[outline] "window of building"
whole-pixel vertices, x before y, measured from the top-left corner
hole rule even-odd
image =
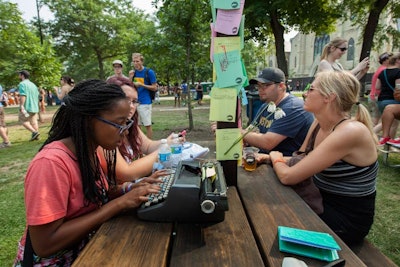
[[[353,38],[350,38],[348,42],[347,60],[347,61],[351,61],[354,60],[355,48],[355,43]]]
[[[315,38],[314,45],[314,56],[313,58],[314,60],[322,54],[323,49],[326,44],[330,42],[330,38],[329,35],[325,34],[322,36],[318,36]]]

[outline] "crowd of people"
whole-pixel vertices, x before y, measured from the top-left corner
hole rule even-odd
[[[27,226],[18,245],[18,251],[14,266],[25,266],[30,263],[69,266],[102,223],[122,211],[135,208],[147,200],[147,195],[160,191],[160,176],[165,175],[165,171],[155,171],[160,140],[152,140],[152,92],[157,91],[157,80],[154,70],[144,66],[144,56],[139,53],[132,53],[133,68],[126,77],[123,73],[124,62],[117,60],[113,61],[114,74],[105,81],[94,79],[83,80],[75,85],[70,77],[62,76],[58,96],[62,102],[54,117],[48,136],[28,167],[25,179],[25,198]],[[296,185],[311,177],[322,199],[322,210],[318,214],[324,222],[348,244],[360,242],[368,234],[374,219],[378,163],[377,144],[397,143],[389,128],[400,116],[399,103],[395,102],[390,90],[400,82],[400,54],[390,54],[380,55],[381,64],[387,60],[390,64],[378,74],[373,94],[382,115],[382,139],[378,141],[369,112],[359,99],[360,85],[359,79],[369,70],[369,58],[364,59],[352,71],[347,71],[336,61],[346,52],[348,44],[344,39],[336,38],[325,46],[315,79],[302,99],[287,92],[285,75],[281,69],[268,67],[250,81],[256,88],[263,104],[255,118],[255,124],[259,131],[247,133],[243,140],[245,145],[259,147],[258,163],[271,163],[282,185]],[[20,111],[19,120],[24,127],[31,132],[31,140],[38,140],[39,134],[37,120],[39,92],[43,99],[44,94],[29,80],[29,72],[22,70],[19,74]],[[189,85],[184,81],[174,85],[175,106],[186,105]],[[0,132],[4,146],[12,144],[7,140],[3,109],[0,105]],[[272,103],[286,114],[279,120],[270,115],[274,112],[266,108]],[[295,165],[289,164],[292,156],[304,153],[304,157]],[[199,81],[197,103],[202,104],[202,87]],[[171,135],[165,138],[172,143]]]

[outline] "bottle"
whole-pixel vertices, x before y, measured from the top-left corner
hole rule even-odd
[[[162,165],[164,169],[171,168],[171,149],[167,142],[167,139],[161,139],[161,144],[159,148],[158,157],[158,162]]]
[[[26,118],[30,117],[29,116],[29,113],[24,109],[21,109],[21,111]]]
[[[180,143],[179,136],[178,134],[173,134],[173,140],[171,146],[171,157],[172,167],[176,168],[182,158],[182,144]]]

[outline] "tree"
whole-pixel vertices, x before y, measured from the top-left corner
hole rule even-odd
[[[128,50],[129,44],[146,36],[138,36],[135,30],[139,28],[144,23],[145,19],[142,14],[137,13],[129,0],[122,0],[118,1],[110,0],[93,0],[89,1],[79,0],[69,0],[66,8],[66,2],[62,0],[42,0],[54,14],[54,20],[47,23],[47,27],[55,40],[55,45],[58,53],[67,65],[67,71],[73,72],[77,80],[90,77],[97,77],[103,79],[107,76],[104,65],[105,61],[109,61],[111,67],[111,61],[116,58],[130,59]]]
[[[0,12],[2,15],[0,18],[0,37],[2,41],[0,43],[0,80],[5,88],[15,87],[18,83],[18,75],[15,71],[25,69],[31,73],[31,79],[38,85],[50,89],[57,82],[58,84],[61,66],[52,47],[50,40],[46,39],[42,46],[39,38],[34,34],[35,30],[29,28],[24,22],[18,9],[16,4],[0,1]]]
[[[209,26],[208,22],[211,18],[209,2],[204,1],[178,0],[157,0],[153,2],[156,4],[162,3],[157,15],[160,21],[160,29],[164,37],[164,41],[169,44],[170,53],[168,55],[170,64],[168,68],[173,68],[184,77],[184,80],[187,81],[196,76],[196,71],[200,68],[200,64],[204,64],[209,54]],[[194,129],[192,112],[191,101],[188,101],[189,130]],[[197,76],[198,80],[205,78]],[[189,89],[189,100],[191,98]],[[210,71],[211,74],[211,66]]]
[[[281,69],[288,75],[288,70],[284,47],[284,33],[290,29],[294,28],[304,33],[315,32],[318,34],[332,31],[336,19],[340,17],[341,13],[341,9],[335,7],[333,2],[329,0],[309,0],[305,1],[289,0],[246,0],[245,5],[244,12],[247,18],[245,26],[250,32],[250,37],[262,43],[267,41],[273,35],[275,42],[275,47],[278,66]]]

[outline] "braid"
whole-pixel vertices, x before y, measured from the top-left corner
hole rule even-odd
[[[81,82],[76,85],[63,100],[64,102],[54,116],[52,126],[49,132],[49,137],[44,143],[40,150],[48,143],[70,137],[74,144],[81,174],[84,194],[87,203],[93,203],[98,204],[107,202],[107,197],[104,193],[106,186],[101,178],[102,174],[100,164],[95,152],[98,144],[94,143],[93,130],[88,121],[103,111],[111,110],[117,101],[126,98],[125,94],[119,86],[108,84],[103,81],[94,79],[90,79]],[[106,164],[111,166],[107,179],[109,183],[115,184],[115,156]]]

